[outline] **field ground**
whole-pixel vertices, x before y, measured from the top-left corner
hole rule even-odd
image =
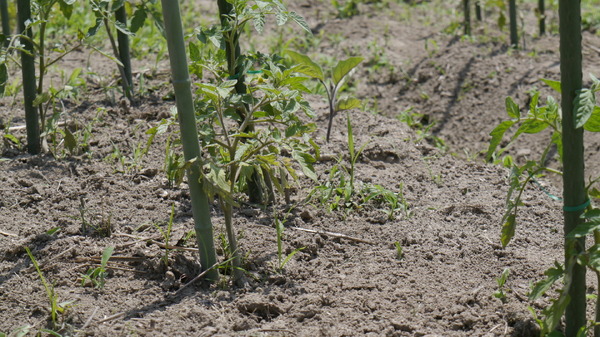
[[[533,184],[526,192],[515,239],[504,250],[500,244],[500,226],[507,189],[507,168],[484,163],[481,152],[486,150],[491,129],[505,118],[504,99],[510,95],[524,108],[528,102],[528,91],[534,87],[549,95],[539,78],[559,79],[558,36],[534,37],[534,23],[527,27],[526,50],[508,50],[506,32],[497,32],[490,12],[487,25],[476,25],[473,39],[459,38],[460,28],[444,33],[459,16],[446,2],[436,1],[413,5],[395,4],[380,9],[377,2],[359,5],[360,15],[338,20],[328,1],[305,0],[289,5],[305,17],[318,39],[307,51],[324,59],[358,53],[366,59],[353,77],[354,93],[368,103],[366,108],[350,111],[356,144],[367,144],[357,164],[357,184],[376,184],[401,193],[408,208],[391,219],[374,203],[352,211],[327,211],[326,204],[302,202],[315,184],[305,178],[291,196],[293,206],[286,217],[283,245],[286,254],[303,247],[279,273],[277,269],[277,246],[273,213],[245,204],[234,213],[246,270],[251,275],[245,288],[232,287],[226,275],[219,284],[208,287],[198,284],[176,291],[199,272],[196,251],[171,251],[168,269],[161,260],[166,251],[157,244],[165,241],[154,224],[165,227],[174,204],[173,241],[192,249],[194,240],[184,241],[193,224],[187,187],[168,189],[163,168],[165,138],[156,138],[145,157],[136,158],[134,149],[148,140],[145,131],[167,116],[175,101],[170,98],[166,58],[152,68],[152,59],[137,60],[134,68],[147,75],[147,93],[134,105],[116,96],[115,100],[89,76],[84,99],[65,101],[66,113],[62,118],[75,130],[92,124],[89,152],[57,159],[50,155],[31,156],[14,147],[4,145],[0,168],[0,333],[30,325],[32,333],[50,325],[47,294],[24,248],[29,246],[60,302],[73,301],[61,317],[63,335],[104,336],[536,336],[536,325],[526,307],[541,310],[548,300],[531,303],[527,299],[530,283],[541,279],[543,272],[562,256],[562,206]],[[314,166],[323,183],[340,153],[348,161],[345,114],[337,115],[330,144],[325,142],[326,104],[317,94],[309,99],[318,115],[316,141],[321,145],[322,159]],[[107,246],[115,246],[114,259],[103,289],[81,286],[81,276],[94,264]],[[69,56],[66,67],[84,67],[109,78],[116,73],[112,63],[82,50]],[[584,69],[597,73],[600,66],[600,38],[588,32],[584,33]],[[527,138],[509,152],[519,160],[540,156],[542,137]],[[14,126],[23,125],[21,106],[8,96],[1,101],[0,118]],[[600,174],[599,137],[588,135],[588,174]],[[397,117],[413,113],[426,115],[422,122],[436,123],[429,129],[411,128]],[[492,295],[499,289],[496,280],[505,268],[510,268],[504,302]],[[97,228],[112,228],[109,236],[81,234],[84,221]],[[561,195],[560,181],[549,177],[541,181],[548,193]],[[212,212],[217,236],[224,233],[222,214],[215,202]],[[396,242],[404,249],[399,259]],[[275,206],[280,212],[287,207],[281,203]],[[598,291],[590,282],[589,292]]]

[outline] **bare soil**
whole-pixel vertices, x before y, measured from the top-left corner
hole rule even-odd
[[[558,38],[553,35],[540,38],[527,37],[527,50],[508,50],[505,32],[490,33],[486,25],[477,26],[475,35],[490,34],[490,39],[463,39],[441,31],[456,19],[431,9],[443,2],[391,6],[387,9],[361,4],[361,15],[338,20],[328,2],[310,0],[292,4],[324,38],[314,51],[336,58],[361,50],[366,64],[354,76],[356,96],[377,104],[377,108],[350,112],[357,145],[367,144],[357,164],[357,184],[376,184],[403,194],[411,212],[389,220],[379,205],[369,204],[357,210],[329,212],[324,204],[302,202],[315,184],[306,178],[294,192],[283,241],[286,254],[303,247],[279,273],[277,269],[277,245],[272,211],[245,205],[236,210],[235,221],[248,278],[247,287],[234,287],[226,274],[217,285],[196,284],[180,288],[200,272],[193,241],[184,238],[194,228],[187,186],[168,189],[163,168],[165,139],[158,138],[140,162],[120,164],[109,158],[117,146],[128,159],[138,144],[146,144],[146,130],[167,116],[173,104],[164,59],[155,71],[147,72],[150,90],[136,105],[120,99],[112,102],[97,83],[88,78],[88,92],[83,100],[66,102],[67,115],[63,116],[74,130],[95,120],[89,152],[55,159],[52,155],[31,156],[15,146],[4,146],[0,166],[0,331],[8,333],[22,326],[32,325],[31,334],[50,326],[48,297],[24,247],[29,247],[61,302],[74,301],[59,319],[63,335],[96,336],[536,336],[537,330],[527,306],[540,310],[548,301],[528,302],[529,284],[541,279],[545,270],[562,257],[561,205],[534,186],[526,191],[515,239],[504,250],[500,244],[500,226],[507,189],[507,169],[484,162],[479,153],[486,150],[491,129],[504,118],[504,98],[510,95],[525,108],[529,89],[542,86],[539,78],[559,79]],[[326,105],[319,96],[309,98],[318,113],[316,139],[321,146],[322,158],[315,167],[324,182],[338,154],[348,156],[344,113],[337,116],[330,144],[324,141],[327,118]],[[430,133],[444,140],[448,150],[440,150],[395,117],[410,107],[435,123]],[[107,246],[116,246],[104,289],[81,286],[81,277],[97,260]],[[155,224],[164,228],[175,205],[172,241],[189,249],[170,251],[168,268],[161,260],[166,251],[156,243],[165,243]],[[585,33],[585,68],[593,72],[600,64],[600,37]],[[15,125],[23,124],[21,106],[5,97],[0,103],[0,118]],[[518,143],[512,154],[520,158],[538,158],[542,136]],[[88,53],[74,54],[69,62],[115,74],[111,64],[99,58],[87,63]],[[587,146],[589,175],[599,174],[598,137],[590,135]],[[499,289],[496,280],[505,268],[511,268],[504,302],[492,295]],[[92,235],[81,232],[84,220],[101,229],[110,228],[110,235]],[[215,202],[212,212],[216,235],[224,233],[222,213]],[[561,195],[559,180],[541,181],[550,193]],[[397,257],[396,241],[404,249],[402,258]],[[376,54],[386,57],[386,62],[377,63]],[[590,282],[589,292],[598,291]],[[142,70],[144,61],[134,65]],[[14,133],[24,139],[22,130]]]

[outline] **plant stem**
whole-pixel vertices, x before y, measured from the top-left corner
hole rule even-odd
[[[36,95],[36,86],[34,52],[32,40],[32,33],[31,28],[25,29],[25,23],[31,16],[30,0],[17,0],[18,11],[19,31],[22,35],[20,39],[23,46],[23,51],[21,51],[21,59],[23,83],[24,103],[25,116],[26,120],[27,138],[27,145],[29,154],[39,154],[41,149],[40,138],[39,117],[37,109],[33,105]]]
[[[10,34],[11,36],[9,17],[7,0],[0,0],[0,17],[2,24],[2,35],[3,33],[5,39],[4,44],[5,48],[9,45],[10,41]]]
[[[545,13],[545,1],[543,0],[538,0],[538,4],[539,24],[539,34],[540,36],[545,35],[545,18],[546,20]]]
[[[118,49],[118,53],[119,59],[123,65],[123,69],[126,81],[124,81],[124,86],[127,85],[127,88],[123,88],[133,97],[133,83],[131,62],[130,53],[129,36],[118,30],[117,31]],[[115,11],[115,19],[119,22],[125,25],[127,24],[127,14],[125,8],[124,4]]]
[[[132,99],[132,95],[125,70],[122,63],[117,65],[121,78],[123,91],[126,97],[131,101]],[[103,20],[111,46],[112,47],[114,56],[121,62],[121,58],[118,47],[116,43],[108,22],[108,19],[105,17]],[[186,63],[187,65],[187,60]]]
[[[475,10],[476,20],[478,21],[482,21],[482,15],[481,0],[476,0],[475,3]]]
[[[518,40],[517,21],[517,17],[516,0],[509,0],[509,4],[510,36],[510,41],[511,47],[516,48],[518,47]]]
[[[463,0],[464,21],[464,35],[470,36],[471,34],[471,27],[470,8],[470,4],[469,0]]]
[[[175,92],[184,156],[187,161],[195,159],[199,160],[201,156],[199,147],[193,101],[185,48],[182,23],[178,1],[168,0],[161,0],[172,73],[172,79]],[[188,167],[187,174],[198,245],[202,270],[207,270],[216,264],[216,255],[213,238],[213,231],[207,194],[204,190],[200,171],[201,165],[197,162]],[[205,275],[209,281],[217,281],[219,276],[217,269],[212,269]]]
[[[221,205],[224,215],[226,231],[231,255],[232,259],[232,270],[233,280],[235,285],[240,287],[244,285],[243,273],[241,269],[241,262],[240,255],[238,250],[237,241],[232,219],[233,212],[233,208],[231,204],[226,201],[221,200]],[[233,188],[233,182],[232,185]]]
[[[575,129],[574,118],[574,101],[577,91],[582,88],[581,17],[580,1],[559,0],[560,66],[562,89],[561,99],[562,113],[562,139],[564,150],[563,189],[564,207],[576,207],[585,203],[587,197],[585,189],[584,168],[583,128]],[[573,239],[565,238],[565,269],[569,270],[572,266],[572,284],[568,289],[568,293],[571,299],[566,309],[565,316],[565,337],[575,337],[580,328],[586,325],[586,267],[577,263],[574,257],[585,250],[585,238]],[[564,211],[564,230],[565,236],[573,230],[581,221],[580,216],[583,210],[578,211]]]

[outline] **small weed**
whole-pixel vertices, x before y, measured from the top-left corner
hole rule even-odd
[[[170,217],[168,222],[167,225],[167,229],[163,230],[159,225],[155,224],[154,225],[160,232],[163,237],[166,246],[164,255],[162,259],[166,267],[167,266],[168,267],[169,252],[170,250],[169,246],[170,244],[171,234],[173,223],[175,212],[175,205],[173,202],[171,209]]]
[[[94,216],[90,216],[84,197],[80,197],[79,215],[79,219],[77,219],[81,221],[81,230],[82,234],[87,235],[93,233],[97,234],[104,237],[109,237],[112,233],[112,225],[111,221],[112,217],[111,215],[106,215],[103,211],[96,223],[91,221]],[[72,217],[76,219],[78,217]]]
[[[107,264],[115,248],[114,246],[109,246],[104,249],[101,260],[101,265],[95,268],[91,268],[85,273],[87,274],[82,275],[82,279],[81,286],[85,286],[88,282],[92,284],[95,288],[99,289],[104,287],[106,281],[107,271]]]
[[[508,291],[508,288],[506,288],[506,283],[508,279],[510,273],[510,269],[509,268],[505,268],[502,273],[500,277],[496,279],[496,281],[498,285],[498,290],[493,294],[494,296],[502,301],[502,303],[506,303],[507,300],[506,291]]]
[[[404,254],[403,249],[400,243],[401,242],[396,241],[395,243],[394,241],[394,245],[396,249],[396,259],[401,260],[404,258]]]
[[[293,256],[306,247],[297,248],[290,253],[285,256],[283,250],[283,233],[285,228],[283,222],[276,217],[275,218],[275,225],[277,237],[277,249],[278,263],[276,268],[278,273],[282,273],[286,265],[293,257]]]

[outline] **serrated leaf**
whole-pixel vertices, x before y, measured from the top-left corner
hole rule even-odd
[[[584,128],[586,131],[595,132],[600,132],[600,107],[596,106],[595,106],[589,118],[585,124],[584,123]]]
[[[505,105],[506,111],[509,116],[514,119],[519,119],[521,114],[519,106],[515,103],[511,96],[505,98]]]
[[[130,30],[132,33],[136,33],[144,24],[145,21],[147,17],[147,13],[143,7],[138,7],[140,8],[137,8],[133,15],[132,20],[131,18]]]
[[[503,247],[506,247],[512,238],[514,237],[516,225],[516,218],[514,214],[515,213],[511,213],[507,218],[506,222],[503,224],[501,232],[501,242]]]
[[[347,74],[359,64],[363,61],[363,57],[351,57],[347,59],[342,61],[341,61],[334,67],[332,75],[333,77],[334,85],[337,86]]]
[[[316,161],[310,154],[294,150],[292,153],[292,157],[299,163],[301,168],[305,175],[314,181],[319,181],[312,165]]]
[[[278,26],[284,25],[287,22],[288,18],[288,17],[285,12],[279,12],[275,13],[276,18],[276,22]]]
[[[530,113],[534,114],[534,113],[538,107],[539,98],[540,94],[538,91],[535,91],[533,96],[531,97],[530,106]]]
[[[303,54],[289,50],[285,52],[299,65],[294,67],[294,71],[300,73],[304,74],[311,77],[319,80],[324,81],[324,77],[323,72],[321,67],[313,61],[307,56]]]
[[[563,92],[562,91],[561,86],[561,82],[548,79],[541,79],[542,83],[543,82],[551,88],[559,93]]]
[[[587,121],[590,117],[595,106],[595,96],[593,91],[589,89],[585,88],[584,89],[578,90],[575,98],[573,104],[573,115],[575,127],[576,129],[582,127]]]
[[[539,281],[535,284],[531,292],[528,297],[533,301],[538,299],[545,294],[548,289],[555,283],[563,277],[565,272],[563,267],[559,264],[555,262],[555,268],[550,268],[543,273],[547,276],[544,280]]]
[[[122,33],[129,36],[134,36],[134,34],[127,28],[126,24],[119,21],[114,21],[115,28]]]
[[[200,52],[198,47],[192,42],[189,43],[190,59],[192,61],[197,62],[202,60]]]
[[[347,97],[339,100],[337,103],[336,111],[348,110],[351,109],[359,108],[361,105],[361,101],[358,99],[354,97]]]
[[[99,19],[96,19],[96,22],[94,26],[88,29],[88,30],[86,33],[86,37],[88,38],[93,36],[96,34],[102,23],[102,19],[101,18],[97,18]]]
[[[303,29],[309,33],[313,34],[309,27],[304,18],[295,12],[293,10],[291,13],[290,11],[289,17],[294,21]]]
[[[515,121],[504,121],[494,128],[490,134],[492,138],[486,154],[486,160],[489,161],[492,155],[496,150],[502,139],[505,133],[510,127],[514,125]]]
[[[256,15],[253,20],[253,24],[255,29],[258,33],[263,33],[265,24],[265,15],[261,13],[257,15]]]

